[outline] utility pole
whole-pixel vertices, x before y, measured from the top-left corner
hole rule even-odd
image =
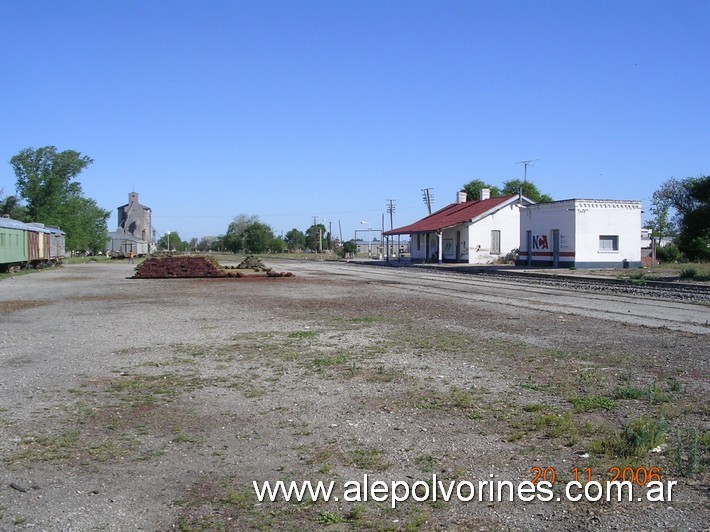
[[[318,253],[320,249],[322,244],[322,240],[320,234],[320,228],[318,222],[318,217],[313,215],[312,219],[313,221],[312,226],[316,229],[318,230],[318,243],[315,249],[316,254]]]
[[[394,229],[393,228],[393,215],[395,211],[395,200],[391,199],[387,199],[389,200],[386,200],[387,204],[387,212],[389,213],[390,217],[390,230]],[[389,252],[392,251],[390,246],[389,245],[388,254],[388,260],[389,258]]]
[[[428,213],[430,216],[432,212],[431,208],[431,204],[433,203],[433,189],[431,188],[424,188],[426,189],[422,189],[422,194],[423,200],[426,205],[428,209]]]
[[[527,182],[527,170],[528,166],[534,166],[532,163],[539,160],[540,159],[535,159],[531,160],[526,160],[517,162],[514,164],[523,164],[524,166],[524,182]]]
[[[393,212],[394,214],[396,208],[395,203],[396,200],[390,199],[388,199],[386,204],[387,212],[389,213],[390,217],[390,230],[394,229],[393,228]]]

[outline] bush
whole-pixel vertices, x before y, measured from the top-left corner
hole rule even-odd
[[[354,256],[357,252],[357,245],[354,241],[349,241],[344,243],[338,251],[338,255],[343,258],[349,255]]]
[[[656,258],[663,263],[671,263],[680,261],[682,254],[678,247],[674,243],[663,247],[658,247],[656,251]]]
[[[694,279],[698,277],[698,271],[694,268],[690,267],[692,268],[685,268],[681,270],[680,274],[680,278],[683,279]]]
[[[626,425],[623,430],[604,440],[594,442],[590,450],[598,454],[622,458],[642,458],[652,449],[664,443],[664,436],[666,425],[663,419],[657,420],[642,416]]]
[[[501,262],[505,264],[515,264],[515,263],[519,256],[519,249],[515,248],[516,249],[513,249],[509,252],[502,258]]]
[[[710,246],[707,240],[702,238],[695,238],[681,243],[683,252],[690,261],[710,261]]]

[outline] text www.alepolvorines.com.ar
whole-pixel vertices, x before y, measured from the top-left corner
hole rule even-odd
[[[614,500],[620,502],[672,502],[672,488],[678,483],[674,481],[652,481],[641,488],[628,481],[610,481],[604,482],[592,481],[584,483],[573,481],[565,483],[557,493],[550,482],[544,481],[535,483],[530,481],[513,482],[501,480],[487,480],[470,481],[464,480],[440,480],[435,473],[429,481],[420,480],[412,482],[394,480],[390,481],[372,480],[365,473],[361,480],[352,480],[341,483],[334,481],[291,481],[287,483],[280,480],[274,482],[264,481],[260,487],[257,481],[253,481],[253,488],[259,502],[300,502],[304,500],[320,501],[369,502],[389,502],[394,509],[398,503],[412,500],[418,502],[454,501],[467,502],[529,502],[536,501],[545,502],[566,500],[570,501],[607,502]]]

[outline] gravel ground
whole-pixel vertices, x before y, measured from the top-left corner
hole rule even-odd
[[[247,279],[132,280],[132,266],[113,262],[73,265],[0,281],[0,530],[236,530],[259,529],[492,530],[706,529],[710,520],[709,488],[708,343],[708,306],[604,296],[564,296],[555,292],[512,298],[504,286],[473,281],[454,291],[447,273],[423,278],[409,270],[291,262],[269,265],[296,273],[295,278]],[[251,481],[301,480],[347,482],[368,477],[386,481],[474,481],[494,479],[517,483],[533,479],[536,469],[556,470],[555,495],[562,494],[574,471],[590,470],[594,480],[610,480],[610,468],[627,466],[638,472],[656,470],[664,482],[676,481],[671,502],[478,502],[402,502],[394,509],[386,502],[258,502]],[[611,311],[620,306],[639,317],[644,307],[664,306],[649,324]]]

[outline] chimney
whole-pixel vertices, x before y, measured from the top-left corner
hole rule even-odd
[[[482,188],[480,191],[480,199],[481,201],[485,200],[490,199],[490,189],[488,188]]]
[[[457,196],[456,203],[458,204],[465,203],[467,200],[467,193],[463,191],[458,191]]]

